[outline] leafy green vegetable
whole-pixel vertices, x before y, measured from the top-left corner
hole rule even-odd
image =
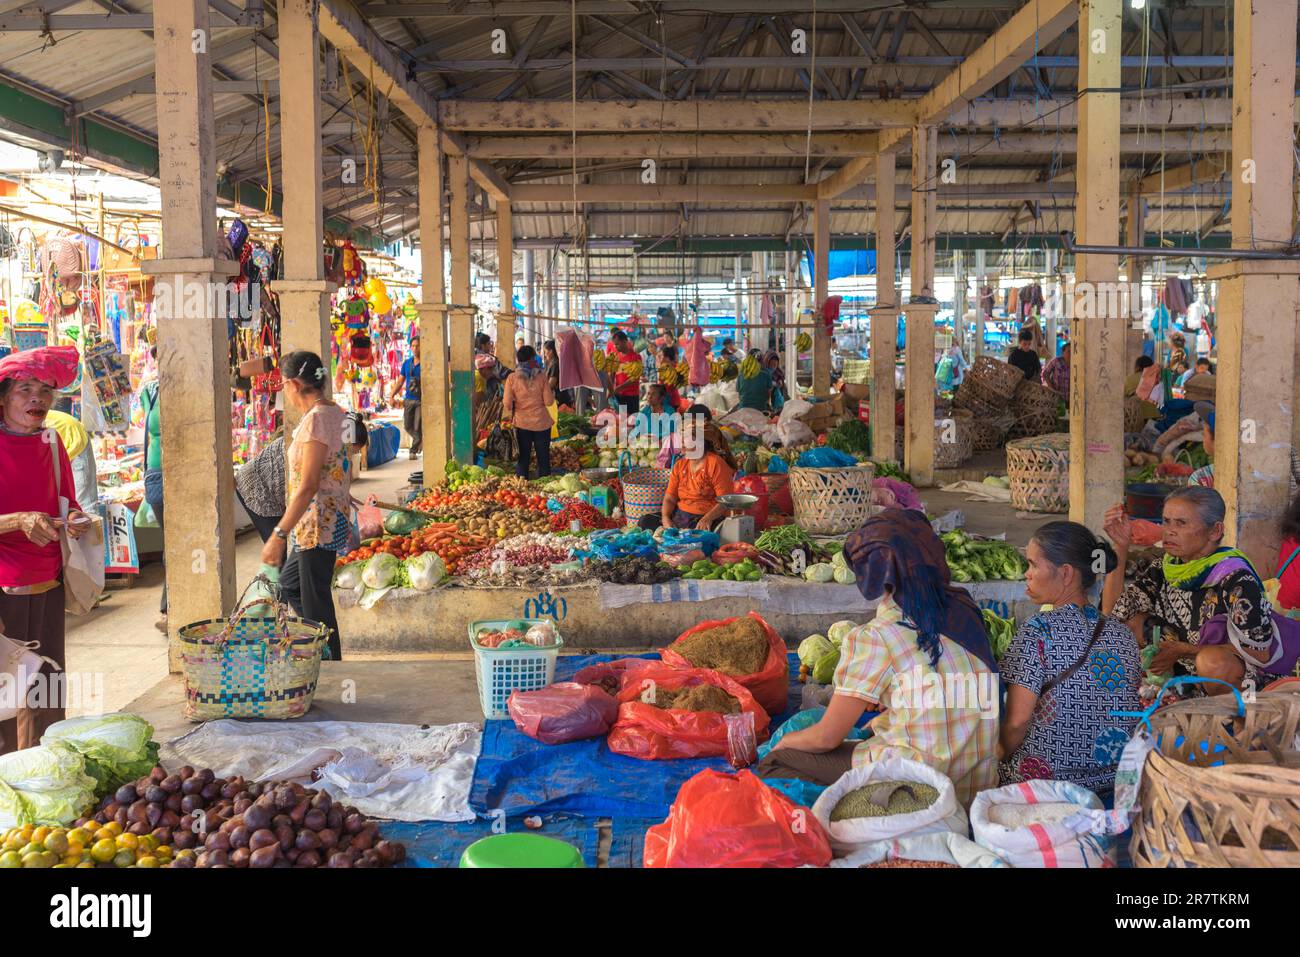
[[[856,418],[846,420],[837,426],[828,433],[826,443],[829,447],[848,454],[855,454],[866,455],[870,454],[870,434],[865,424]]]
[[[96,780],[86,773],[85,760],[79,753],[61,742],[53,743],[0,755],[0,830],[28,823],[58,825],[70,824],[95,801]]]
[[[888,477],[898,479],[909,484],[913,484],[910,475],[897,464],[892,462],[876,462],[874,465],[874,472],[876,477]]]
[[[41,739],[41,745],[64,744],[84,757],[86,772],[96,780],[98,792],[114,791],[123,784],[149,773],[157,761],[158,745],[151,741],[154,729],[147,721],[133,714],[112,713],[101,715],[68,719],[56,723],[47,728]]]
[[[384,529],[389,535],[404,536],[427,525],[431,520],[431,516],[420,516],[405,512],[393,511],[388,514],[383,524]]]
[[[822,657],[836,650],[834,645],[823,635],[815,634],[803,640],[798,647],[798,655],[800,663],[812,669]]]
[[[838,665],[840,657],[840,649],[835,648],[818,659],[812,670],[812,680],[819,684],[828,684],[833,680],[835,671]]]
[[[941,534],[952,579],[962,583],[997,579],[1022,580],[1029,564],[1016,548],[1003,541],[989,541],[977,540],[959,530]]]
[[[982,616],[990,638],[990,642],[995,659],[1000,661],[1014,638],[1016,627],[1015,618],[1004,619],[989,609],[982,609]]]

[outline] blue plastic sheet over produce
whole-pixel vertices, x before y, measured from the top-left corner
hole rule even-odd
[[[603,737],[559,745],[543,745],[519,732],[511,721],[489,720],[485,721],[482,745],[470,794],[470,807],[481,816],[500,808],[510,816],[537,813],[565,813],[600,817],[665,819],[682,783],[703,769],[727,770],[730,766],[724,758],[646,761],[611,753]],[[609,655],[559,657],[555,681],[568,681],[582,667],[616,659]],[[773,720],[774,726],[799,709],[803,687],[793,679],[786,713]],[[799,663],[796,655],[790,654],[791,672],[797,674]],[[658,658],[655,653],[635,657]]]

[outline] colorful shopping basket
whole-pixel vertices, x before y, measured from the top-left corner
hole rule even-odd
[[[629,522],[635,522],[644,516],[660,514],[671,474],[671,468],[647,467],[631,468],[625,471],[625,465],[631,465],[631,455],[625,451],[619,458],[619,480],[621,484],[624,514]]]
[[[180,629],[181,661],[186,690],[185,718],[194,722],[223,718],[256,718],[283,719],[299,717],[309,710],[317,686],[323,650],[327,646],[328,629],[323,624],[292,616],[288,607],[278,600],[278,587],[259,575],[248,589],[260,584],[264,590],[250,598],[247,589],[229,620],[213,619],[190,624]],[[270,606],[271,616],[249,613]],[[269,602],[265,589],[276,595]]]

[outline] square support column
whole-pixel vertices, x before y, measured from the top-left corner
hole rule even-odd
[[[1117,255],[1076,255],[1075,284],[1069,295],[1072,345],[1070,389],[1070,518],[1100,534],[1106,509],[1124,498],[1123,386],[1126,375],[1126,323],[1116,307],[1120,300]],[[1122,0],[1080,0],[1079,41],[1080,75],[1079,117],[1076,214],[1076,243],[1117,246],[1119,239],[1120,183],[1119,96]]]
[[[912,178],[911,297],[906,307],[905,382],[905,467],[917,486],[928,486],[933,484],[935,387],[935,318],[939,307],[934,292],[937,214],[937,126],[920,126],[913,129]]]
[[[871,343],[871,380],[870,403],[873,461],[884,462],[896,461],[897,430],[895,417],[897,344],[898,292],[895,284],[896,260],[895,188],[896,174],[896,156],[892,153],[878,154],[876,168],[876,306],[869,311]]]
[[[472,302],[470,259],[469,160],[463,155],[450,155],[448,159],[448,174],[450,182],[450,200],[449,215],[451,258],[451,285],[448,301],[450,340],[452,437],[452,450],[455,459],[463,464],[473,464],[476,437],[473,433],[472,406],[474,393],[473,340],[475,332],[475,308]]]
[[[418,306],[421,343],[421,415],[424,468],[428,485],[438,480],[451,456],[451,429],[447,305],[444,263],[442,218],[443,180],[442,168],[443,158],[437,129],[428,124],[417,128],[419,229],[421,265],[421,300]]]
[[[319,34],[313,2],[309,0],[280,0],[278,27],[280,96],[281,184],[283,195],[284,278],[273,283],[280,302],[282,355],[299,349],[314,352],[328,362],[331,353],[330,298],[337,286],[324,280],[323,154],[321,136]],[[300,416],[287,402],[284,410],[286,435],[296,426]],[[326,395],[332,391],[332,375],[322,384]]]
[[[496,318],[497,356],[513,368],[516,334],[516,323],[513,302],[513,232],[511,207],[509,201],[497,200],[497,240],[499,293],[501,302]]]
[[[228,268],[215,260],[216,175],[211,55],[193,50],[194,36],[210,36],[208,0],[178,0],[153,7],[163,252],[166,258],[144,264],[160,285],[171,283],[170,305],[157,314],[160,407],[167,525],[165,560],[169,610],[169,669],[179,671],[178,626],[222,615],[231,611],[235,600],[234,511],[229,360],[225,318],[216,314],[214,293],[225,290]]]
[[[813,337],[814,343],[812,386],[813,395],[823,397],[829,395],[831,376],[831,355],[830,338],[820,313],[828,295],[830,235],[830,209],[828,200],[817,199],[814,204],[814,317],[815,328]]]
[[[1274,571],[1279,548],[1277,520],[1289,503],[1290,446],[1293,436],[1297,307],[1300,303],[1300,263],[1280,261],[1233,261],[1210,269],[1210,277],[1218,280],[1218,369],[1215,457],[1215,486],[1227,504],[1225,541],[1242,549],[1266,578]],[[1232,245],[1237,248],[1280,249],[1290,245],[1295,220],[1293,130],[1297,0],[1236,0],[1234,11]]]

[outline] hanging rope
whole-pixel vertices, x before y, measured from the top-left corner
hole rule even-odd
[[[267,82],[263,81],[261,85],[265,125],[264,143],[266,171],[267,178],[265,188],[263,214],[269,216],[272,212],[272,200],[273,178],[271,155],[271,144],[270,129],[271,123],[269,109],[269,90]]]

